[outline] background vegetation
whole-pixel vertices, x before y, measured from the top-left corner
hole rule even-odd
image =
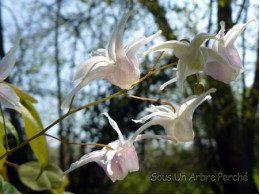
[[[206,84],[206,88],[215,87],[217,91],[210,102],[204,103],[195,111],[194,118],[195,141],[191,143],[179,144],[173,144],[166,141],[146,140],[136,144],[139,156],[140,168],[139,172],[129,174],[125,180],[112,183],[101,168],[95,163],[90,163],[68,175],[69,183],[65,190],[75,193],[258,193],[259,173],[259,126],[258,122],[259,72],[258,1],[248,0],[233,1],[229,0],[178,1],[164,0],[73,0],[1,0],[0,37],[0,53],[2,58],[13,42],[19,31],[21,39],[16,66],[8,81],[20,87],[37,99],[39,103],[35,105],[43,121],[43,126],[46,126],[63,114],[59,104],[73,87],[72,78],[76,68],[80,63],[88,58],[88,53],[93,50],[105,47],[110,33],[124,13],[130,10],[137,10],[136,14],[127,23],[124,37],[125,41],[130,41],[142,35],[148,36],[154,33],[159,29],[163,31],[162,36],[153,42],[165,40],[191,38],[198,33],[202,32],[217,33],[219,29],[219,22],[223,19],[226,23],[226,31],[234,25],[239,23],[243,23],[252,18],[256,18],[257,22],[249,25],[245,32],[236,43],[243,60],[245,71],[238,79],[229,85],[218,82],[201,74],[202,80]],[[143,110],[151,103],[125,97],[117,97],[111,100],[89,108],[69,117],[47,132],[69,142],[91,142],[108,143],[118,138],[116,134],[101,114],[105,110],[117,122],[123,134],[129,135],[139,127],[131,121],[143,115]],[[185,94],[180,95],[174,84],[168,87],[161,93],[159,89],[159,85],[173,77],[171,70],[165,70],[151,77],[132,89],[130,93],[143,97],[147,97],[170,101],[178,104],[186,97],[192,94],[192,76],[185,84]],[[64,172],[72,163],[88,152],[98,149],[84,146],[65,145],[47,137],[49,148],[49,161],[56,163]],[[75,108],[109,95],[120,90],[103,80],[98,80],[89,85],[77,95],[74,103]],[[248,175],[248,181],[226,181],[222,180],[210,181],[187,181],[183,179],[179,181],[175,178],[182,174],[189,178],[192,174],[217,175],[219,172],[228,175]],[[3,177],[23,193],[35,192],[22,184],[17,174],[17,167],[5,165],[1,172]],[[18,165],[36,159],[29,145],[8,156],[7,160]],[[24,128],[17,114],[11,110],[5,110],[18,133],[20,141],[26,140]],[[150,55],[141,61],[141,68],[142,74],[147,74],[157,55]],[[165,54],[159,64],[164,65],[176,60],[171,54]],[[164,133],[162,128],[158,126],[148,129],[152,133]],[[14,138],[10,133],[9,140],[11,146],[17,145]],[[156,181],[152,181],[152,175],[162,175]],[[171,181],[165,181],[168,174],[171,174]]]

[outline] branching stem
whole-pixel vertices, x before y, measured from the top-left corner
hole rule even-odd
[[[48,126],[41,131],[30,138],[26,140],[17,146],[13,148],[5,153],[0,157],[0,161],[2,159],[10,153],[12,153],[16,151],[30,142],[38,137],[42,135],[44,135],[44,133],[55,125],[62,121],[62,120],[75,113],[81,110],[88,108],[88,107],[96,105],[105,101],[121,95],[123,95],[125,94],[127,90],[125,89],[122,90],[107,97],[100,99],[96,101],[80,107],[76,109],[72,110],[69,109],[68,112],[56,120]],[[158,72],[167,68],[177,65],[178,62],[174,62],[174,63],[169,64],[161,67],[153,71],[151,71],[148,73],[137,82],[132,85],[132,88],[139,84],[146,79],[157,72]]]

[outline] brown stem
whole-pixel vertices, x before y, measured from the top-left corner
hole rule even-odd
[[[165,101],[149,98],[146,98],[132,95],[130,94],[125,94],[126,96],[137,99],[141,100],[148,101],[158,102],[163,104],[168,105],[171,107],[174,112],[176,112],[176,111],[175,107],[170,103]]]
[[[5,164],[15,168],[17,169],[21,166],[15,163],[13,163],[11,162],[6,160],[5,163]]]
[[[17,151],[19,149],[27,144],[31,141],[42,135],[48,130],[61,121],[72,114],[73,114],[79,111],[98,104],[105,101],[113,98],[117,96],[125,94],[127,90],[125,89],[106,97],[91,103],[78,108],[73,110],[69,111],[61,117],[60,118],[56,120],[40,132],[37,134],[26,140],[19,145],[15,147],[8,151],[0,157],[0,161],[2,159],[10,153]],[[175,62],[161,67],[151,72],[150,72],[140,79],[139,81],[132,85],[132,87],[134,87],[153,74],[160,71],[178,64],[177,63],[179,62]]]
[[[158,57],[150,70],[151,73],[153,71],[155,67],[158,63],[160,59],[164,53],[164,51],[162,51]]]
[[[94,146],[105,147],[111,150],[113,150],[113,148],[108,145],[97,143],[80,143],[72,142],[68,142],[64,140],[62,140],[56,137],[45,133],[44,135],[50,137],[59,141],[65,144],[76,145],[90,146]]]

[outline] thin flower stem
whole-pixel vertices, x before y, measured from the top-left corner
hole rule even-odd
[[[68,112],[71,111],[72,106],[75,96],[73,96],[69,106],[69,108]]]
[[[16,151],[30,142],[38,137],[42,135],[48,130],[61,121],[67,117],[79,111],[98,104],[105,101],[126,93],[127,90],[125,89],[106,97],[91,103],[78,108],[73,110],[70,110],[65,114],[56,120],[48,126],[38,133],[30,138],[26,140],[17,146],[8,151],[0,157],[0,161],[2,159],[10,153],[12,153]],[[131,86],[134,87],[139,84],[146,79],[155,73],[170,67],[175,65],[179,62],[175,62],[161,67],[153,71],[151,71],[148,73],[137,82],[136,83]]]
[[[9,145],[7,131],[5,120],[4,115],[2,108],[1,102],[0,104],[0,110],[2,117],[4,130],[5,132],[5,136],[6,148],[8,152],[9,150]]]
[[[18,164],[14,163],[11,162],[6,160],[5,163],[5,164],[15,168],[18,169],[20,166]]]
[[[151,98],[147,98],[136,96],[129,94],[125,94],[126,96],[137,99],[141,100],[148,101],[158,102],[163,104],[168,105],[171,107],[174,112],[176,112],[176,110],[174,106],[170,103],[166,101],[159,100]]]
[[[200,78],[197,72],[195,75],[197,82],[198,83],[200,83]]]
[[[65,144],[74,145],[90,146],[94,146],[105,147],[111,150],[113,150],[113,148],[108,145],[96,143],[83,143],[69,142],[62,140],[56,137],[45,133],[44,135],[50,137],[59,141]]]
[[[158,63],[160,59],[164,53],[164,51],[162,51],[158,57],[150,70],[150,72],[154,70],[155,67]]]

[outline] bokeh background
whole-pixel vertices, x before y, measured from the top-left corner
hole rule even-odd
[[[80,63],[89,58],[89,53],[99,48],[105,48],[111,31],[123,15],[130,10],[138,10],[128,21],[124,35],[124,44],[142,36],[148,36],[161,29],[164,33],[152,43],[175,39],[191,39],[197,34],[202,32],[217,33],[222,20],[226,22],[226,31],[236,24],[244,23],[254,17],[257,21],[249,25],[236,42],[245,70],[236,80],[228,84],[215,81],[201,73],[200,77],[206,88],[217,87],[217,92],[213,94],[212,100],[202,104],[194,113],[194,123],[195,138],[193,142],[176,144],[160,140],[146,140],[136,143],[140,165],[140,171],[128,175],[125,180],[113,183],[96,163],[91,163],[74,171],[68,175],[69,181],[66,191],[74,193],[258,193],[259,181],[259,126],[258,122],[259,76],[259,5],[257,0],[208,0],[196,1],[186,0],[180,1],[164,0],[20,0],[1,0],[0,37],[0,55],[4,56],[19,34],[21,38],[16,65],[8,81],[20,87],[40,101],[36,106],[45,125],[46,126],[66,112],[60,109],[61,102],[75,85],[72,81],[73,75]],[[101,113],[107,111],[117,123],[125,136],[131,135],[140,125],[133,123],[130,119],[137,119],[144,115],[144,110],[152,103],[121,96],[79,112],[69,117],[47,132],[69,142],[96,142],[105,144],[117,139],[117,135]],[[185,83],[184,94],[180,94],[174,83],[161,92],[159,86],[174,76],[173,71],[169,69],[159,72],[128,92],[135,95],[169,101],[176,105],[193,93],[194,77],[189,77]],[[99,148],[61,144],[56,140],[48,138],[50,161],[55,163],[65,170],[83,155]],[[103,80],[96,80],[79,92],[74,101],[74,107],[78,107],[107,96],[120,89]],[[9,161],[19,164],[36,159],[28,145],[7,157]],[[192,175],[247,175],[247,181],[234,181],[193,179],[189,180]],[[8,180],[23,193],[36,193],[21,183],[17,175],[17,169],[8,166]],[[158,54],[143,58],[139,56],[142,75],[149,71]],[[20,140],[26,140],[23,126],[15,112],[9,111],[10,118],[19,133]],[[176,61],[172,53],[165,53],[158,65],[164,65]],[[148,129],[148,133],[165,134],[161,126],[155,126]],[[185,175],[186,179],[180,179],[180,175]],[[210,46],[212,41],[205,44]]]

